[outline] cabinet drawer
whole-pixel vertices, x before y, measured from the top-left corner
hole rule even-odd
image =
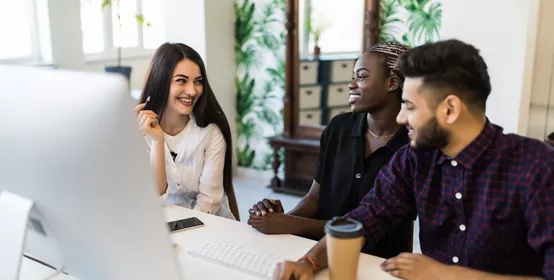
[[[344,106],[348,105],[349,97],[349,89],[348,84],[337,84],[335,85],[329,85],[327,95],[327,106]]]
[[[320,108],[321,106],[321,87],[319,86],[315,86],[311,87],[300,87],[299,90],[299,108],[303,109],[308,108]]]
[[[338,61],[333,61],[331,64],[331,82],[350,82],[352,78],[352,73],[355,62],[356,61],[350,60],[336,60]]]
[[[334,108],[329,110],[328,115],[328,121],[329,121],[334,117],[338,115],[343,113],[350,112],[350,108],[346,107],[342,108]]]
[[[321,111],[319,110],[312,110],[308,111],[300,111],[299,114],[299,124],[308,125],[321,125]]]
[[[315,61],[307,61],[303,62],[299,62],[299,84],[302,85],[310,85],[317,84],[318,70],[319,62]]]

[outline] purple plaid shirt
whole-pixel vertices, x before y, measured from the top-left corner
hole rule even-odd
[[[388,228],[399,221],[415,207],[420,220],[420,241],[422,253],[445,264],[455,264],[483,271],[503,274],[537,276],[554,280],[554,150],[540,141],[511,134],[504,134],[501,128],[487,121],[485,128],[477,138],[454,159],[449,158],[437,150],[415,151],[406,145],[394,155],[388,165],[382,168],[374,184],[374,188],[365,196],[359,207],[346,215],[363,223],[367,233],[367,242],[372,244],[387,232]]]

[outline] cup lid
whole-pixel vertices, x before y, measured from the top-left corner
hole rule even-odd
[[[364,229],[362,224],[358,221],[351,219],[343,217],[336,217],[326,223],[325,230],[326,234],[336,238],[356,238],[364,235]]]

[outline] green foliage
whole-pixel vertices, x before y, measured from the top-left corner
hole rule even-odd
[[[235,43],[236,65],[247,69],[258,64],[258,53],[256,47],[247,43],[255,37],[255,24],[254,20],[255,4],[247,0],[240,5],[236,1],[234,4],[236,18],[235,23]]]
[[[442,16],[442,6],[439,0],[381,0],[380,23],[381,28],[380,41],[386,41],[395,40],[411,46],[415,46],[425,43],[435,41],[439,38],[439,34]],[[403,9],[409,15],[404,18],[400,17]]]
[[[146,21],[145,20],[143,15],[135,15],[135,18],[137,22],[141,25],[147,25],[145,26],[150,27],[151,25],[151,23]]]
[[[380,24],[381,28],[380,37],[380,41],[392,41],[396,40],[394,35],[401,32],[400,28],[395,24],[404,22],[398,17],[397,13],[398,1],[396,0],[390,1],[380,1]]]
[[[409,24],[409,30],[413,33],[415,37],[423,39],[426,42],[431,42],[434,38],[439,36],[440,26],[442,15],[441,3],[432,3],[426,11],[422,8],[413,10],[408,20]]]
[[[285,35],[284,20],[285,0],[275,0],[255,1],[249,0],[236,0],[234,4],[236,17],[235,26],[235,49],[238,74],[235,80],[237,96],[236,108],[237,112],[236,119],[238,139],[237,158],[240,166],[262,169],[267,169],[271,167],[272,150],[268,146],[264,136],[264,131],[271,130],[277,132],[282,122],[282,111],[274,105],[281,103],[284,87],[284,49]],[[273,56],[277,63],[276,67],[265,62],[268,56]]]
[[[241,166],[253,166],[256,153],[254,152],[256,151],[251,150],[250,145],[247,143],[243,149],[238,149],[237,154],[238,165]]]

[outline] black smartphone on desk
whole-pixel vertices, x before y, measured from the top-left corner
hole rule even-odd
[[[167,223],[169,228],[170,232],[174,232],[183,231],[181,230],[196,228],[204,225],[202,221],[195,217],[190,217],[192,218],[180,219],[182,220],[172,221]]]

